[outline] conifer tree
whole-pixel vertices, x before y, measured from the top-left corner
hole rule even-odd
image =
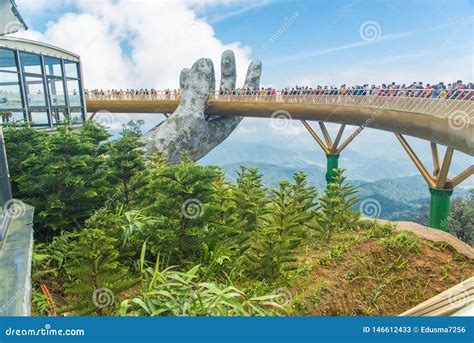
[[[319,201],[321,206],[321,208],[318,214],[314,229],[320,232],[323,237],[328,240],[332,237],[335,232],[342,230],[347,230],[354,229],[360,217],[360,213],[353,210],[353,206],[357,203],[358,199],[357,195],[357,189],[346,182],[346,177],[343,175],[344,169],[336,169],[335,174],[334,181],[328,184],[323,196],[321,196]]]
[[[154,163],[155,170],[149,172],[147,185],[145,191],[148,198],[154,201],[146,207],[145,215],[160,217],[164,219],[160,227],[168,233],[167,238],[163,239],[164,248],[180,261],[190,258],[196,258],[199,251],[200,242],[205,234],[202,230],[209,218],[207,207],[213,196],[213,183],[218,174],[215,168],[201,166],[190,160],[187,156],[183,156],[181,164],[171,165],[158,161]]]
[[[100,124],[93,121],[87,120],[82,126],[78,132],[84,137],[91,140],[97,147],[101,143],[107,140],[111,135],[107,131],[105,127]],[[105,150],[101,149],[97,149],[100,154]]]
[[[119,293],[139,282],[139,279],[135,279],[129,278],[129,274],[127,268],[118,261],[119,254],[115,247],[116,243],[115,239],[106,235],[102,230],[96,229],[85,229],[79,233],[76,241],[72,243],[66,267],[70,279],[66,284],[66,294],[68,298],[70,306],[63,308],[60,312],[66,312],[73,311],[78,315],[88,315],[94,313],[102,315],[114,308],[114,304],[118,299]]]
[[[259,265],[258,271],[263,276],[271,279],[275,279],[283,272],[293,268],[292,263],[296,261],[294,255],[296,248],[300,245],[302,238],[302,227],[301,222],[304,221],[305,214],[301,212],[301,206],[294,201],[293,186],[287,181],[281,181],[278,189],[272,191],[271,203],[268,205],[269,211],[262,219],[261,226],[257,232],[256,238],[253,240],[249,254],[249,258],[255,263]]]
[[[269,199],[267,194],[267,190],[264,186],[262,180],[262,175],[256,168],[248,168],[241,166],[237,179],[233,198],[235,205],[235,218],[234,227],[238,236],[238,240],[242,253],[249,248],[248,242],[256,232],[262,216],[268,213],[268,207]]]
[[[51,231],[69,230],[82,226],[84,221],[96,209],[101,207],[109,193],[110,185],[107,181],[103,155],[96,153],[100,147],[98,142],[107,135],[103,134],[99,137],[86,134],[80,129],[73,129],[69,127],[58,127],[56,131],[47,135],[41,145],[27,158],[21,164],[25,171],[17,180],[20,191],[24,195],[23,200],[35,207],[35,223],[36,231],[41,239],[55,234]],[[101,133],[100,129],[95,133]]]
[[[25,195],[21,193],[18,183],[18,179],[24,175],[28,176],[29,172],[28,168],[23,165],[24,161],[44,148],[44,142],[47,136],[47,132],[36,130],[30,127],[7,127],[3,130],[10,176],[13,197],[19,199],[24,198]]]
[[[119,137],[109,144],[107,165],[110,169],[109,177],[111,178],[112,182],[118,184],[123,194],[123,199],[126,205],[129,205],[131,200],[131,194],[133,191],[132,178],[140,173],[144,169],[143,154],[142,148],[144,144],[140,139],[140,125],[142,121],[141,120],[138,124],[132,121],[125,125],[124,125]]]
[[[210,228],[213,232],[211,234],[213,240],[224,240],[234,236],[235,232],[233,225],[235,223],[234,214],[236,206],[233,200],[234,188],[229,182],[225,180],[225,174],[219,170],[216,173],[216,177],[212,185],[213,190],[212,194],[212,198],[207,209],[209,215],[209,219],[208,223]]]
[[[293,177],[294,182],[291,186],[291,195],[293,200],[293,204],[295,212],[299,213],[301,218],[299,222],[303,231],[307,228],[309,224],[314,218],[314,212],[317,208],[317,197],[318,193],[316,189],[312,186],[307,186],[306,175],[304,172],[297,172]]]

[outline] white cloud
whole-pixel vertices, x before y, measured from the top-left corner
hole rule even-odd
[[[208,57],[213,59],[218,83],[220,78],[220,55],[226,49],[233,49],[236,55],[239,85],[243,83],[247,67],[250,61],[251,49],[237,41],[227,44],[222,43],[216,36],[211,25],[199,18],[192,7],[195,1],[150,1],[137,3],[130,1],[105,1],[95,2],[80,0],[75,3],[78,12],[64,14],[55,21],[49,23],[45,32],[26,31],[18,34],[24,37],[44,41],[64,48],[80,55],[83,65],[85,84],[87,88],[178,88],[179,73],[183,67],[190,67],[199,58]],[[207,3],[216,3],[221,1],[214,0]],[[27,1],[25,5],[36,6]]]
[[[75,2],[72,0],[62,0],[61,2],[50,0],[15,0],[19,8],[20,12],[28,11],[35,12],[43,11],[43,10],[55,8],[56,9],[62,7],[68,6],[73,4]]]

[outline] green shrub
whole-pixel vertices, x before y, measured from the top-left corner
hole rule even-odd
[[[361,225],[362,223],[364,224],[360,226],[364,231],[364,235],[368,238],[378,238],[389,237],[393,232],[393,228],[392,224],[388,223],[381,225],[374,221],[361,221]]]
[[[101,315],[105,314],[114,308],[115,298],[118,297],[119,293],[129,288],[140,281],[139,280],[131,278],[127,268],[118,261],[119,253],[115,247],[116,241],[114,238],[108,236],[102,231],[98,229],[85,229],[79,234],[77,239],[72,242],[69,254],[69,259],[65,266],[71,279],[67,281],[65,287],[69,305],[61,309],[61,313],[73,311],[76,315],[88,315],[94,313]]]
[[[226,316],[241,315],[245,316],[262,315],[275,315],[284,308],[275,302],[276,295],[261,296],[251,298],[238,289],[231,285],[215,283],[204,281],[200,278],[201,266],[197,265],[185,272],[176,271],[173,267],[162,269],[158,258],[154,268],[149,267],[143,269],[142,291],[138,297],[124,300],[121,304],[120,315],[178,316],[188,315],[195,316]],[[141,265],[145,265],[144,258],[146,245],[143,246]]]
[[[319,203],[321,208],[316,214],[316,221],[313,228],[320,234],[323,239],[330,240],[336,232],[348,230],[352,230],[356,228],[360,218],[360,213],[353,210],[354,205],[358,202],[357,191],[353,186],[345,182],[347,177],[343,176],[344,169],[335,169],[336,175],[331,183],[328,184],[323,196],[321,196]]]
[[[381,239],[382,246],[387,250],[395,252],[415,252],[419,251],[420,247],[419,240],[413,233],[407,231],[403,231],[393,236]]]

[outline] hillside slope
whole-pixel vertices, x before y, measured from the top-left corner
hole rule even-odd
[[[408,231],[400,231],[389,224],[382,226],[366,221],[366,229],[355,232],[337,234],[329,243],[308,250],[299,256],[299,268],[289,290],[292,296],[290,310],[292,315],[397,315],[407,310],[474,275],[474,260],[462,254],[445,242],[435,242],[423,239]]]

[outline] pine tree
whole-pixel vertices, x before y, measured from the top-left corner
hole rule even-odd
[[[294,254],[302,239],[302,227],[301,223],[304,219],[305,214],[301,212],[301,206],[294,201],[293,186],[287,181],[281,181],[278,189],[272,191],[272,199],[270,204],[268,213],[264,216],[256,235],[252,242],[249,257],[253,262],[259,265],[258,272],[263,276],[272,279],[276,279],[283,271],[287,271],[293,269],[292,263],[296,261]]]
[[[83,126],[80,128],[79,133],[84,137],[91,140],[97,146],[108,139],[111,135],[107,131],[105,127],[93,121],[87,120],[89,121],[84,122]],[[96,149],[101,153],[105,150],[102,149]]]
[[[109,143],[107,166],[111,169],[109,175],[113,183],[117,183],[121,189],[123,194],[123,200],[127,206],[129,205],[131,200],[131,194],[133,191],[132,178],[144,170],[143,153],[143,148],[144,144],[140,139],[140,125],[132,121],[125,125],[124,125],[119,137],[115,140]]]
[[[235,232],[238,237],[238,242],[241,248],[241,254],[250,247],[248,242],[256,232],[262,216],[268,213],[268,206],[269,201],[267,189],[263,186],[262,175],[256,168],[248,168],[241,166],[236,182],[233,199],[235,204],[235,220],[234,224]]]
[[[318,191],[313,187],[307,185],[306,176],[305,172],[298,172],[293,177],[294,182],[291,186],[291,193],[294,209],[298,214],[299,212],[301,218],[299,223],[303,231],[308,227],[310,222],[314,219],[314,211],[318,208],[317,203],[317,199]]]
[[[94,210],[101,207],[109,195],[110,185],[107,181],[103,155],[98,154],[100,137],[95,139],[81,130],[73,129],[69,127],[58,127],[56,131],[47,135],[41,147],[37,147],[36,151],[23,161],[22,165],[25,171],[17,180],[20,191],[24,195],[23,200],[35,207],[35,222],[36,232],[41,239],[53,235],[53,231],[69,230],[82,227],[83,223]]]
[[[129,278],[128,269],[118,262],[119,254],[115,247],[117,241],[113,238],[108,236],[102,231],[98,229],[86,229],[81,231],[78,238],[71,246],[66,267],[70,280],[65,284],[66,293],[70,306],[63,308],[61,312],[66,312],[73,311],[78,315],[88,315],[94,313],[103,315],[114,308],[114,304],[118,299],[119,293],[129,288],[133,285],[139,282],[139,279],[133,279]]]
[[[354,228],[359,220],[360,216],[359,212],[353,210],[353,207],[359,199],[356,195],[357,191],[354,187],[344,181],[347,179],[343,175],[344,169],[337,169],[334,181],[328,184],[323,196],[319,200],[321,207],[317,214],[317,219],[314,227],[325,239],[329,240],[335,232],[342,230],[349,230]]]
[[[235,230],[233,226],[235,222],[235,202],[233,201],[234,189],[233,185],[226,181],[224,173],[219,170],[216,173],[216,177],[212,185],[213,190],[209,205],[206,210],[208,211],[208,225],[210,232],[210,242],[206,243],[213,245],[218,241],[222,241],[235,236]]]
[[[37,154],[45,145],[44,143],[47,137],[47,132],[36,130],[30,127],[6,127],[3,132],[6,149],[12,192],[14,198],[23,199],[27,194],[22,194],[19,187],[18,179],[24,176],[28,177],[29,173],[28,168],[24,166],[24,161],[33,155]]]
[[[181,164],[171,165],[158,160],[149,165],[153,168],[149,173],[144,193],[152,202],[147,207],[144,214],[162,218],[161,228],[167,236],[161,238],[164,250],[169,252],[179,262],[188,259],[196,259],[200,249],[200,243],[206,234],[203,230],[209,219],[210,214],[207,210],[207,206],[212,200],[214,191],[213,186],[214,181],[219,175],[215,168],[201,166],[190,160],[187,156],[183,156]]]

